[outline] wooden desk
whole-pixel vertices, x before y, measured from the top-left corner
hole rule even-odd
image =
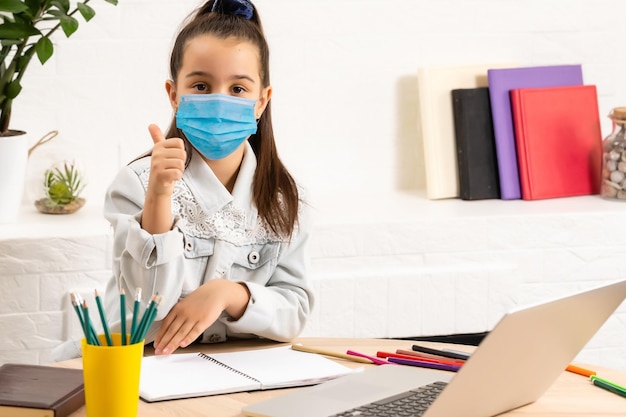
[[[536,402],[500,416],[560,417],[569,416],[602,417],[626,415],[626,399],[591,384],[586,377],[564,371],[550,389]],[[291,388],[248,393],[244,393],[151,403],[140,401],[138,417],[183,417],[194,416],[233,417],[242,416],[241,409],[246,405],[279,395],[298,388]],[[412,342],[403,340],[324,338],[300,338],[293,342],[343,352],[349,348],[363,353],[375,355],[378,350],[393,351],[398,348],[410,349]],[[196,345],[183,350],[187,352],[200,351],[213,353],[273,346],[288,345],[263,341],[254,340],[230,342],[212,345]],[[592,367],[600,376],[622,385],[626,385],[626,373],[603,368]],[[56,364],[63,367],[81,368],[81,359],[75,359]],[[349,367],[358,367],[364,364],[336,359]],[[70,415],[72,417],[86,417],[84,407]],[[445,346],[438,343],[427,343],[437,347]],[[148,349],[145,354],[151,354]]]

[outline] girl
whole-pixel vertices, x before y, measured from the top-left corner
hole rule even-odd
[[[170,58],[171,79],[164,84],[176,117],[164,136],[155,124],[148,127],[154,144],[150,155],[140,157],[121,170],[106,193],[105,216],[114,228],[113,276],[107,288],[107,312],[119,320],[119,291],[134,295],[136,288],[142,288],[145,303],[153,293],[162,297],[155,323],[145,339],[154,342],[156,354],[168,354],[197,340],[204,342],[224,342],[229,336],[244,337],[257,336],[286,342],[301,333],[314,301],[311,286],[306,274],[305,247],[308,237],[307,211],[298,187],[278,157],[274,140],[270,110],[269,51],[256,8],[247,0],[210,0],[199,8],[177,36]],[[128,295],[126,311],[131,311],[133,297]]]

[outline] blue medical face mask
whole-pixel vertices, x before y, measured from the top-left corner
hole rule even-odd
[[[196,150],[209,160],[217,160],[225,158],[233,152],[251,135],[257,132],[257,125],[255,117],[255,109],[256,101],[222,94],[192,94],[181,96],[176,114],[176,124]]]

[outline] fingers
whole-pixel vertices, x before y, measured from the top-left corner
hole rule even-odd
[[[154,124],[150,124],[148,128],[154,144],[156,144],[160,142],[167,140],[166,139],[160,128],[156,125]]]
[[[166,317],[161,324],[153,343],[155,350],[155,354],[163,354],[164,347],[170,342],[173,329],[172,325],[174,321],[172,314],[170,312]]]
[[[173,342],[177,335],[179,330],[184,323],[184,320],[180,319],[174,319],[167,323],[167,319],[170,317],[166,317],[154,342],[155,354],[168,354],[173,352],[177,348]],[[174,349],[170,346],[174,344]]]
[[[167,325],[163,323],[154,343],[155,349],[155,354],[171,354],[179,347],[183,348],[188,346],[190,344],[202,333],[203,329],[197,322],[195,323],[185,320],[179,317],[175,319]]]
[[[184,150],[184,143],[182,139],[178,138],[172,138],[169,140],[167,140],[162,131],[156,124],[149,124],[148,129],[156,149],[157,148],[162,148],[177,149]],[[185,154],[178,153],[176,156],[180,156]]]
[[[194,342],[197,338],[219,318],[224,309],[223,296],[215,293],[218,291],[210,291],[209,297],[204,290],[213,288],[205,284],[181,300],[171,309],[162,322],[154,342],[155,350],[155,354],[169,354],[182,347],[183,348]]]

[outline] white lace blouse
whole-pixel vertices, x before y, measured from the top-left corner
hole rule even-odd
[[[127,302],[126,311],[132,312],[133,295],[137,287],[141,287],[144,306],[155,292],[163,297],[156,320],[146,339],[147,343],[153,339],[160,322],[176,303],[208,280],[219,278],[246,283],[252,297],[244,314],[239,320],[234,320],[224,313],[221,318],[205,331],[202,337],[202,342],[217,342],[226,340],[229,336],[248,337],[258,336],[280,341],[287,341],[298,335],[303,329],[313,304],[312,286],[307,275],[306,245],[309,234],[309,211],[304,201],[300,201],[298,226],[290,240],[276,236],[259,216],[251,198],[252,179],[256,166],[256,157],[247,142],[244,157],[232,194],[228,192],[195,150],[189,165],[176,185],[172,200],[174,223],[172,230],[161,235],[151,235],[141,228],[140,221],[150,171],[150,157],[142,158],[122,168],[106,193],[104,214],[111,224],[114,232],[113,253],[113,275],[107,288],[106,299],[107,313],[114,328],[119,328],[119,289],[124,287]]]

